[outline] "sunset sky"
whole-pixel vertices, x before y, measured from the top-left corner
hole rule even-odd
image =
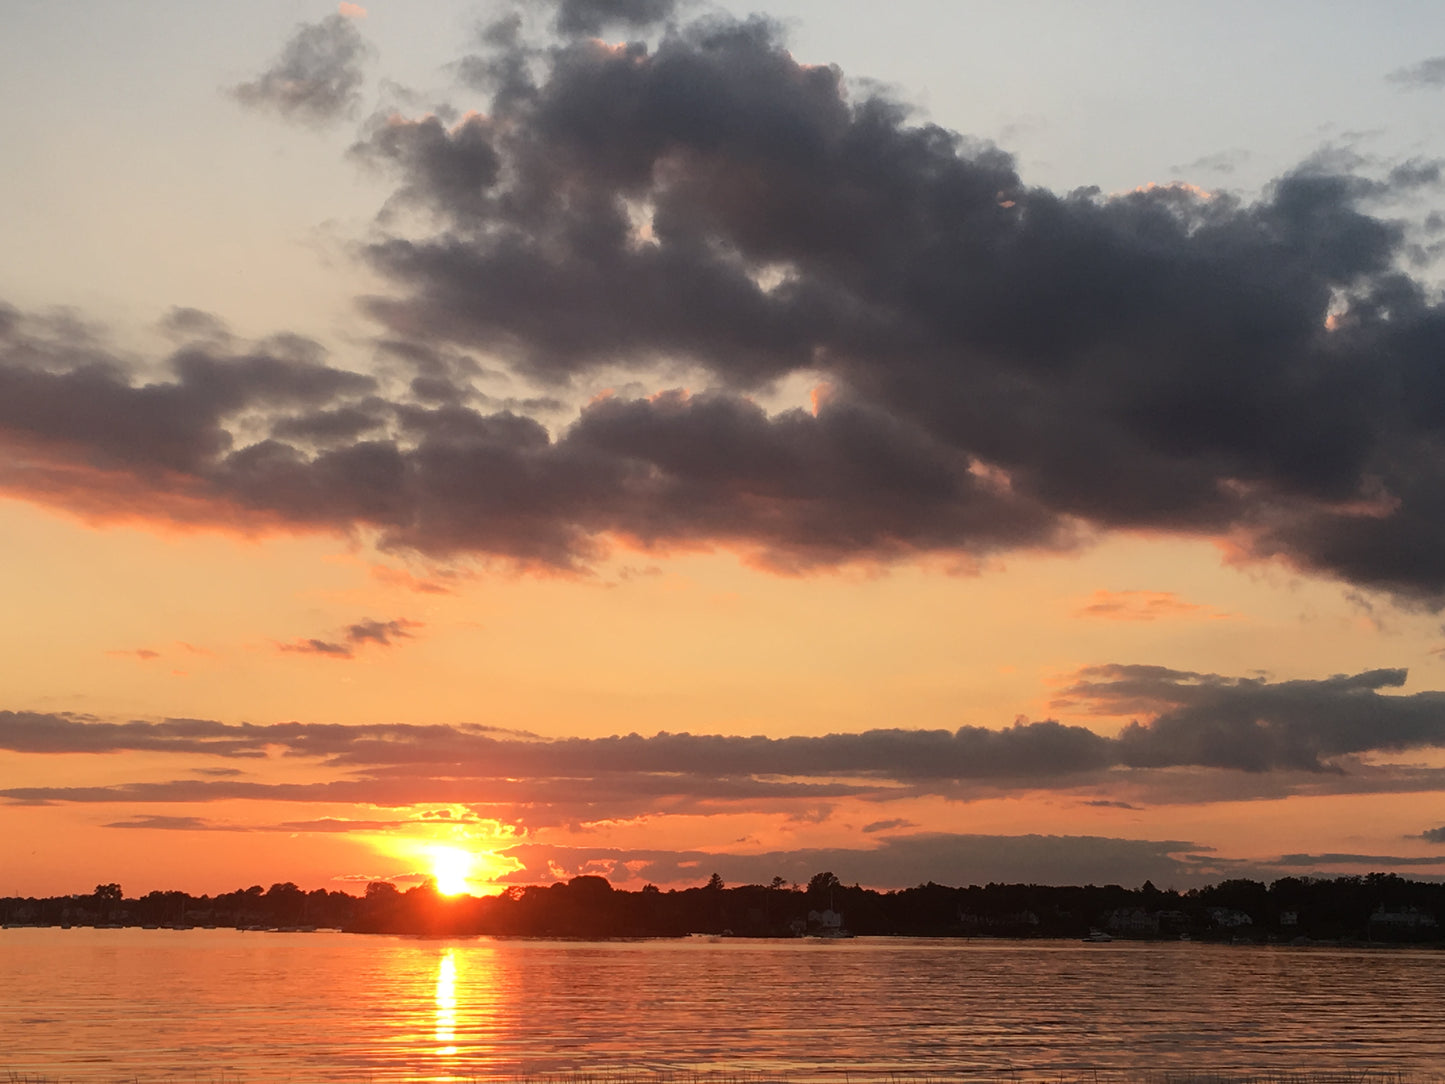
[[[0,47],[0,688],[0,896],[89,891],[96,882],[204,893],[282,881],[336,889],[465,869],[474,891],[598,872],[624,887],[806,880],[821,869],[873,887],[1018,881],[1176,885],[1318,873],[1445,875],[1445,129],[1445,6],[1325,4],[972,3],[778,0],[768,8],[671,0],[195,4],[11,1]]]

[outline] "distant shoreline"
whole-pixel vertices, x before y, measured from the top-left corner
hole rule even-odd
[[[1183,893],[1145,883],[1140,888],[1006,884],[954,887],[931,883],[888,893],[843,883],[825,871],[804,886],[784,884],[727,886],[714,874],[703,887],[664,891],[649,885],[637,891],[617,890],[603,877],[583,875],[545,886],[516,886],[497,896],[445,895],[430,881],[404,891],[387,881],[371,882],[362,896],[320,889],[308,892],[289,882],[199,898],[177,890],[127,898],[118,884],[100,884],[92,893],[43,898],[0,898],[0,927],[216,929],[294,933],[331,929],[360,933],[455,936],[486,935],[584,939],[712,937],[845,939],[853,935],[1025,940],[1180,941],[1367,947],[1392,943],[1436,948],[1445,943],[1445,884],[1383,874],[1329,879],[1283,878],[1268,885],[1240,878]]]

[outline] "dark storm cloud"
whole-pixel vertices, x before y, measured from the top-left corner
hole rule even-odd
[[[357,104],[364,76],[362,72],[370,51],[353,20],[336,13],[316,23],[299,25],[274,62],[254,80],[230,88],[230,94],[247,107],[274,111],[288,119],[321,125],[349,114]]]
[[[596,35],[609,28],[641,29],[664,22],[671,16],[678,0],[560,0],[554,24],[558,32],[565,35]]]
[[[584,570],[619,541],[654,550],[725,546],[783,572],[936,554],[967,560],[1020,548],[1063,549],[1119,528],[1228,537],[1237,555],[1272,559],[1434,607],[1445,601],[1445,307],[1403,268],[1416,250],[1412,231],[1382,210],[1405,191],[1423,199],[1441,178],[1438,162],[1374,163],[1352,153],[1319,154],[1273,182],[1256,202],[1169,185],[1110,195],[1086,188],[1060,194],[1026,185],[1008,153],[913,118],[905,106],[791,56],[773,22],[713,17],[669,26],[656,44],[526,38],[521,18],[494,24],[463,76],[489,93],[435,117],[392,117],[370,124],[353,154],[395,176],[395,191],[364,256],[390,283],[365,305],[382,323],[383,376],[373,380],[337,368],[303,339],[239,345],[202,313],[172,313],[180,350],[143,374],[79,327],[4,310],[0,332],[0,491],[92,515],[360,533],[391,548]],[[553,430],[529,414],[553,411],[545,396],[486,399],[471,352],[506,361],[513,377],[559,387],[617,366],[651,390],[699,373],[702,391],[602,397]],[[594,0],[556,8],[563,29],[638,28],[676,15],[654,0]],[[815,410],[766,411],[752,399],[803,373],[818,382]]]
[[[1440,88],[1445,86],[1445,57],[1433,57],[1393,71],[1386,76],[1388,81],[1408,89]]]
[[[1018,545],[1063,545],[1072,529],[974,464],[967,456],[871,406],[841,394],[820,397],[816,413],[798,410],[772,415],[738,395],[671,393],[640,400],[600,399],[557,438],[531,418],[504,410],[487,414],[453,402],[390,400],[379,396],[377,380],[329,366],[313,343],[288,337],[247,347],[188,342],[165,361],[171,379],[136,382],[118,359],[86,346],[81,365],[64,366],[81,348],[20,326],[0,342],[0,444],[16,451],[0,468],[0,488],[18,496],[106,515],[375,531],[384,545],[441,554],[481,552],[569,568],[600,552],[603,537],[624,537],[646,546],[733,544],[777,568],[800,569],[863,557],[887,559],[956,546],[982,553]]]
[[[1189,842],[1135,840],[1082,836],[919,834],[886,838],[874,849],[811,849],[744,855],[711,852],[574,848],[524,843],[498,852],[521,863],[523,868],[502,878],[521,885],[552,878],[551,869],[569,874],[599,873],[628,889],[646,883],[705,882],[712,872],[718,872],[727,884],[767,884],[776,876],[803,885],[819,871],[830,870],[842,881],[880,888],[906,888],[929,881],[957,885],[1000,883],[1116,883],[1135,886],[1148,879],[1163,885],[1186,885],[1209,880],[1220,869],[1207,848]]]
[[[1423,832],[1420,837],[1428,842],[1437,843],[1445,843],[1445,826],[1429,829]]]
[[[711,20],[671,31],[656,48],[577,42],[546,51],[545,78],[457,129],[398,119],[364,151],[397,167],[402,194],[450,223],[433,237],[392,237],[371,247],[372,262],[408,291],[370,304],[399,334],[501,350],[532,374],[559,379],[602,364],[683,360],[738,388],[804,369],[821,369],[852,395],[939,447],[994,468],[1013,494],[1064,522],[1237,533],[1254,553],[1410,596],[1436,598],[1445,587],[1445,462],[1433,439],[1441,393],[1433,360],[1445,339],[1445,316],[1398,267],[1406,252],[1405,230],[1369,207],[1423,180],[1411,169],[1378,181],[1343,171],[1340,157],[1321,157],[1278,179],[1257,204],[1165,186],[1110,197],[1089,189],[1061,195],[1025,186],[1007,153],[910,120],[906,108],[872,95],[851,96],[836,69],[798,64],[768,22]],[[977,544],[955,531],[953,549]]]
[[[191,340],[166,359],[167,380],[136,381],[122,360],[72,329],[28,318],[0,331],[0,442],[26,454],[12,454],[0,471],[0,482],[23,483],[49,465],[123,472],[160,490],[194,490],[198,466],[219,461],[236,442],[228,424],[247,411],[277,412],[320,407],[338,398],[362,396],[376,387],[373,378],[329,367],[318,360],[320,350],[311,341],[288,335],[235,352],[209,341]]]
[[[272,428],[272,435],[280,439],[310,442],[314,444],[347,443],[385,428],[388,412],[384,404],[374,400],[334,409],[318,411],[302,415],[279,418]]]

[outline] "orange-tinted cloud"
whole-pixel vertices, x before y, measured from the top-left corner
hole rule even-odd
[[[452,589],[433,579],[419,577],[407,571],[384,565],[374,565],[370,570],[372,576],[383,584],[399,587],[418,593],[440,595],[452,594]]]
[[[0,800],[28,802],[199,802],[240,798],[436,807],[457,803],[473,811],[529,808],[528,823],[551,817],[592,823],[660,812],[769,809],[801,822],[821,822],[844,800],[889,801],[929,795],[957,799],[1004,792],[1063,791],[1087,800],[1133,801],[1153,771],[1154,804],[1234,798],[1247,793],[1353,793],[1439,789],[1445,769],[1365,761],[1370,755],[1445,748],[1445,693],[1398,693],[1407,676],[1402,669],[1281,682],[1136,665],[1107,665],[1081,670],[1067,696],[1075,713],[1139,718],[1113,737],[1048,719],[999,729],[918,730],[890,729],[787,738],[676,733],[540,740],[485,727],[432,725],[228,724],[196,718],[114,723],[58,714],[0,711],[0,748],[19,753],[95,753],[133,751],[253,759],[284,755],[292,765],[309,760],[326,769],[315,781],[266,784],[240,779],[178,780],[105,786],[27,786],[0,790]],[[881,832],[890,817],[872,823]]]
[[[308,654],[337,659],[350,659],[354,657],[353,649],[347,644],[321,640],[317,638],[305,638],[278,645],[278,650],[284,653]]]
[[[1172,592],[1133,590],[1114,591],[1101,589],[1096,591],[1074,612],[1077,617],[1136,622],[1170,619],[1222,620],[1233,616],[1204,605],[1185,602]]]

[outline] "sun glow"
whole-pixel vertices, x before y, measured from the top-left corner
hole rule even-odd
[[[429,849],[432,865],[432,872],[438,892],[447,895],[456,895],[468,892],[472,888],[469,877],[476,859],[471,853],[455,847],[435,846]]]

